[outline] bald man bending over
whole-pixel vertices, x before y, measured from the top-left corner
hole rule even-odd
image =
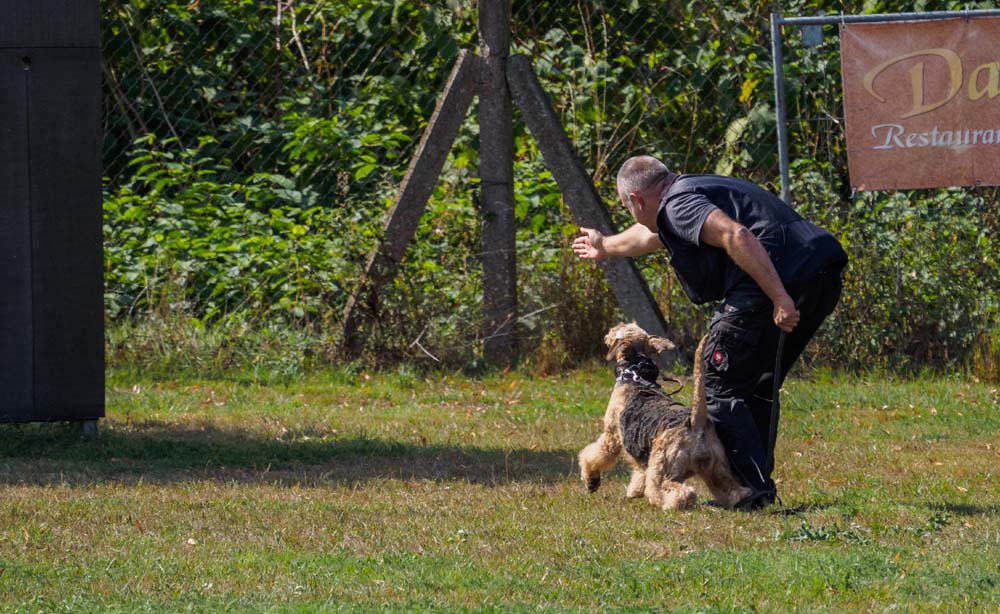
[[[848,257],[834,236],[807,221],[769,191],[742,179],[712,175],[677,175],[652,156],[637,156],[625,161],[617,177],[618,197],[637,223],[617,235],[606,236],[594,229],[582,228],[572,247],[579,258],[599,260],[612,256],[637,257],[666,247],[677,278],[693,303],[721,301],[710,325],[709,340],[701,357],[709,412],[736,476],[754,492],[736,507],[749,511],[773,504],[778,495],[767,458],[773,458],[773,450],[768,450],[775,363],[781,330],[787,334],[782,356],[779,384],[840,298],[842,273]]]

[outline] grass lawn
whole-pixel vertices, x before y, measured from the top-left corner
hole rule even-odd
[[[624,501],[627,472],[616,468],[596,494],[587,495],[576,474],[575,453],[596,436],[613,376],[602,366],[546,378],[515,372],[476,380],[454,375],[333,373],[277,388],[226,381],[144,382],[111,374],[99,441],[85,441],[67,425],[0,425],[0,612],[158,611],[311,612],[386,610],[788,612],[999,612],[1000,604],[1000,397],[997,386],[954,378],[905,382],[837,377],[790,381],[785,387],[777,475],[786,513],[735,514],[702,505],[690,512],[665,513],[641,501]]]

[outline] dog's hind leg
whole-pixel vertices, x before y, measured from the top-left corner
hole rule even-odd
[[[727,508],[731,508],[738,502],[751,494],[752,490],[739,484],[726,467],[722,467],[701,474],[702,479],[713,495],[717,503]]]
[[[708,439],[707,454],[708,458],[698,467],[698,473],[715,498],[716,502],[725,507],[732,508],[735,504],[751,494],[752,490],[741,485],[732,472],[723,447],[713,433]]]
[[[578,458],[582,480],[590,492],[594,492],[599,488],[601,481],[601,473],[608,471],[614,466],[621,450],[621,443],[605,432],[594,442],[585,447],[579,454]]]

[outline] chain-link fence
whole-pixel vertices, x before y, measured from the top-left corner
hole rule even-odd
[[[108,315],[113,318],[164,310],[180,311],[205,322],[247,316],[333,330],[367,254],[379,239],[381,223],[459,49],[477,49],[477,5],[469,0],[366,2],[195,0],[189,3],[150,0],[103,3],[105,54],[105,206]],[[512,53],[527,53],[602,196],[614,204],[613,172],[625,157],[650,152],[682,172],[715,172],[749,177],[775,189],[777,168],[768,26],[770,3],[634,2],[512,2]],[[987,194],[947,191],[930,196],[853,198],[846,186],[835,40],[787,57],[796,207],[843,236],[854,259],[843,307],[826,337],[827,359],[864,361],[885,356],[885,343],[872,340],[880,330],[909,362],[962,363],[962,358],[933,356],[943,339],[970,347],[997,326],[996,291],[979,298],[957,285],[995,280],[996,262],[981,258],[968,276],[949,267],[973,265],[969,241],[996,254],[997,222]],[[383,290],[384,315],[372,347],[414,350],[411,341],[438,357],[467,360],[477,352],[474,334],[481,311],[477,128],[474,111],[466,121],[395,284]],[[576,227],[532,141],[515,112],[515,212],[517,220],[520,323],[525,349],[553,347],[556,361],[599,351],[600,332],[619,314],[595,266],[573,260],[567,248]],[[709,311],[691,306],[674,285],[664,258],[650,257],[642,265],[666,318],[693,342]],[[917,330],[915,321],[894,328],[893,317],[929,307],[931,312],[959,312],[958,321],[940,321],[934,330]],[[909,224],[955,234],[955,241],[907,230]],[[629,222],[623,210],[612,208],[619,227]],[[938,295],[923,296],[929,273]],[[961,210],[978,215],[977,231]]]
[[[476,13],[471,6],[391,2],[253,2],[218,0],[177,3],[155,0],[104,3],[106,110],[105,168],[109,315],[115,319],[141,311],[182,311],[207,322],[236,315],[334,327],[366,253],[378,239],[380,222],[458,50],[476,44]]]

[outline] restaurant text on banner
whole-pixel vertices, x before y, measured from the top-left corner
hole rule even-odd
[[[956,19],[923,21],[841,24],[841,49],[848,162],[851,184],[857,190],[932,188],[950,186],[1000,185],[1000,53],[996,50],[1000,35],[1000,18]]]

